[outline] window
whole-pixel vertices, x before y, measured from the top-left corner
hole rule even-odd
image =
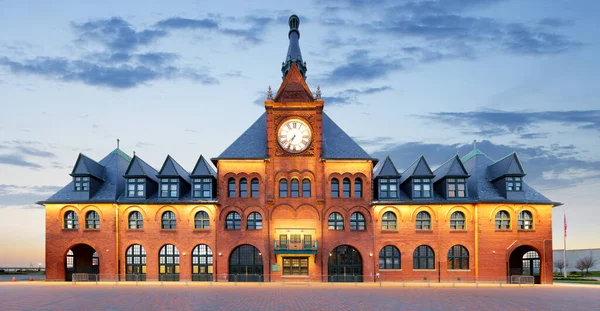
[[[382,230],[396,230],[397,228],[397,219],[396,215],[392,212],[388,211],[389,212],[385,212],[382,216]]]
[[[236,183],[234,178],[230,178],[228,181],[228,197],[234,198],[236,195]]]
[[[339,198],[339,183],[338,179],[335,178],[331,180],[331,197],[334,198]]]
[[[170,211],[167,211],[162,214],[162,219],[161,228],[164,229],[176,229],[176,216],[174,212]]]
[[[523,211],[519,213],[518,220],[518,224],[519,230],[533,230],[533,218],[531,212],[527,211]]]
[[[435,269],[435,256],[433,250],[430,246],[425,245],[421,245],[414,250],[413,257],[413,269]]]
[[[262,217],[260,213],[256,212],[251,212],[247,219],[247,229],[250,230],[258,230],[262,229]]]
[[[194,228],[197,229],[209,229],[210,227],[210,219],[208,213],[204,211],[200,211],[195,214],[194,221]]]
[[[134,244],[129,246],[126,252],[126,280],[131,281],[137,280],[140,281],[145,281],[146,267],[146,252],[143,246],[138,244]],[[143,275],[141,279],[139,275]],[[137,278],[133,275],[138,275]]]
[[[177,198],[178,196],[178,189],[179,179],[177,178],[164,178],[160,179],[161,188],[160,197],[165,198]]]
[[[281,179],[279,182],[279,196],[283,198],[287,197],[288,195],[288,184],[286,179]]]
[[[449,249],[448,254],[448,270],[465,270],[469,269],[469,255],[468,251],[465,246],[459,245],[454,245]]]
[[[351,188],[350,181],[348,178],[344,178],[343,181],[343,197],[345,198],[349,198],[351,193]]]
[[[213,255],[212,251],[210,247],[204,244],[201,244],[196,246],[193,250],[192,255],[192,281],[212,281],[213,265]]]
[[[363,197],[362,196],[362,180],[361,178],[357,178],[355,179],[354,192],[354,197],[359,198]]]
[[[259,182],[258,178],[255,178],[251,180],[251,197],[258,197],[259,195]]]
[[[506,177],[506,187],[507,191],[512,192],[518,192],[522,191],[522,177]]]
[[[193,184],[193,192],[192,194],[194,198],[208,199],[212,199],[213,195],[212,194],[212,178],[208,177],[210,178],[195,178],[192,180]]]
[[[298,197],[299,197],[299,183],[298,179],[293,179],[292,178],[290,187],[291,193],[291,197],[295,198]]]
[[[171,281],[179,281],[180,260],[178,248],[171,244],[166,244],[160,249],[159,254],[159,276],[160,280]]]
[[[248,187],[247,180],[246,178],[242,178],[240,179],[239,188],[239,197],[243,198],[248,197]]]
[[[312,236],[310,235],[304,235],[303,238],[303,248],[306,249],[313,249],[312,242]]]
[[[308,275],[308,257],[284,257],[282,261],[282,275]]]
[[[450,221],[450,229],[453,230],[465,230],[465,216],[462,212],[456,211],[451,214]]]
[[[510,216],[508,212],[503,210],[501,210],[496,214],[495,219],[495,226],[496,230],[509,230],[510,228]]]
[[[132,198],[141,198],[145,197],[145,178],[128,178],[127,181],[127,197]]]
[[[85,225],[86,229],[99,229],[100,227],[100,217],[97,211],[90,211],[86,213],[86,218]]]
[[[77,191],[89,191],[89,177],[74,177],[74,190]]]
[[[94,252],[92,255],[92,266],[96,266],[96,270],[94,271],[98,271],[97,268],[98,270],[99,262],[99,257],[97,252]]]
[[[447,180],[448,198],[465,198],[466,196],[466,186],[465,179],[463,178],[448,178]]]
[[[393,199],[397,198],[398,194],[397,189],[397,179],[395,178],[382,178],[380,179],[379,180],[379,199]]]
[[[128,218],[129,222],[128,227],[130,229],[143,229],[143,218],[142,214],[138,211],[134,211],[129,214]]]
[[[305,197],[311,197],[311,183],[309,179],[308,178],[304,178],[302,182],[302,196]]]
[[[400,269],[401,266],[400,261],[401,256],[399,251],[397,247],[389,245],[382,248],[379,254],[379,269]]]
[[[290,234],[290,240],[289,238],[290,243],[300,243],[301,241],[301,235],[299,234]]]
[[[355,212],[351,214],[350,221],[350,230],[364,230],[366,229],[366,225],[365,218],[363,214],[358,212]]]
[[[74,254],[72,250],[70,248],[66,256],[66,268],[69,269],[73,269],[74,267]]]
[[[235,212],[230,212],[226,217],[226,225],[225,229],[233,229],[237,230],[241,229],[241,217],[239,213]]]
[[[329,215],[328,220],[328,229],[331,230],[344,230],[344,220],[342,215],[336,212],[334,212]]]
[[[416,221],[416,229],[419,230],[431,230],[431,217],[429,213],[422,211],[417,214]]]
[[[64,216],[64,229],[78,229],[78,215],[73,211],[67,211]]]
[[[431,179],[427,178],[414,178],[412,182],[413,184],[413,197],[416,198],[430,198],[432,197],[431,186]]]

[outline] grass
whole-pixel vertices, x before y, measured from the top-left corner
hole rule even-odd
[[[564,283],[581,284],[585,284],[600,285],[600,281],[582,280],[564,279],[562,280],[554,280],[554,283]]]

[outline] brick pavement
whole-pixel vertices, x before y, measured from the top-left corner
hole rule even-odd
[[[212,285],[205,283],[191,283],[187,286],[183,283],[147,283],[137,286],[133,283],[119,283],[85,284],[29,282],[17,282],[15,283],[0,283],[0,310],[6,311],[21,310],[202,310],[421,310],[600,310],[600,287],[570,286],[544,286],[526,287],[508,286],[502,287],[484,286],[480,287],[468,286],[455,287],[441,285],[436,287],[387,285],[379,287],[375,284],[334,284],[328,283],[305,285],[284,285],[280,283],[248,284],[216,283]]]

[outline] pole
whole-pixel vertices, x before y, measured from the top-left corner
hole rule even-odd
[[[567,275],[567,271],[566,250],[566,239],[567,235],[566,228],[567,230],[566,216],[566,206],[563,211],[564,213],[564,234],[563,238],[564,242],[563,249],[563,275],[566,279]]]

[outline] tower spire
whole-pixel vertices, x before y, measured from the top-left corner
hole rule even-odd
[[[289,45],[287,54],[286,59],[282,65],[283,80],[294,63],[296,64],[304,79],[306,79],[305,74],[307,70],[306,65],[302,58],[299,43],[300,34],[299,29],[300,21],[298,16],[294,14],[290,16],[288,22],[290,29],[288,33]]]

